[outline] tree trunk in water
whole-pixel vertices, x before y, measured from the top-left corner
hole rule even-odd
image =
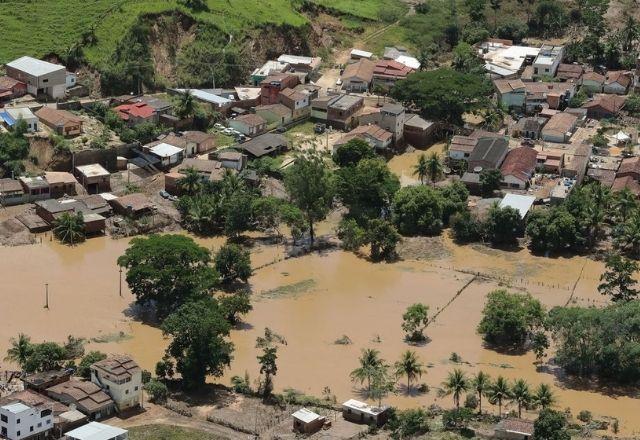
[[[478,393],[479,399],[479,412],[481,416],[482,413],[482,394],[480,393]]]
[[[310,236],[310,248],[313,248],[314,242],[314,235],[313,222],[310,215],[308,217]]]

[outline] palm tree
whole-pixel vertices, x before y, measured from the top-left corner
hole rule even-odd
[[[627,219],[629,214],[635,210],[638,206],[638,204],[635,195],[626,187],[615,194],[615,197],[613,201],[613,206],[620,218],[623,222]]]
[[[488,397],[489,395],[489,401],[493,404],[498,404],[499,408],[499,417],[502,413],[502,404],[505,399],[509,399],[511,395],[511,391],[507,380],[503,377],[499,376],[489,390]]]
[[[3,359],[8,362],[13,362],[17,364],[23,369],[26,362],[32,351],[33,347],[30,340],[30,337],[22,333],[19,333],[18,338],[11,338],[11,348],[8,349],[7,356]]]
[[[190,90],[186,90],[178,99],[175,106],[175,112],[178,117],[182,119],[193,117],[195,114],[197,106],[194,96]]]
[[[536,405],[541,407],[545,409],[551,406],[555,403],[555,397],[549,385],[543,383],[538,386],[533,396],[533,401]]]
[[[407,393],[409,393],[411,386],[411,382],[421,376],[425,371],[423,364],[422,364],[414,351],[408,350],[403,353],[400,360],[395,363],[396,375],[399,376],[407,376]]]
[[[203,185],[202,182],[202,178],[194,167],[190,167],[185,170],[184,175],[178,181],[178,187],[182,193],[186,194],[191,195],[195,194],[201,190]]]
[[[367,391],[371,391],[371,382],[372,378],[381,367],[383,365],[383,361],[379,356],[379,351],[374,349],[364,349],[359,360],[360,366],[350,373],[351,380],[355,382],[356,381],[362,384],[366,381],[367,383]]]
[[[80,211],[76,214],[65,212],[54,221],[54,225],[53,232],[56,237],[63,242],[72,245],[85,239],[85,228],[83,215]]]
[[[467,391],[471,385],[468,380],[465,374],[462,370],[458,369],[454,369],[453,372],[450,372],[446,380],[443,384],[445,391],[447,395],[452,394],[457,410],[460,406],[460,398],[461,394]]]
[[[532,400],[532,396],[530,391],[529,386],[526,381],[522,379],[519,379],[515,381],[511,391],[512,396],[512,400],[517,403],[518,409],[518,417],[521,418],[521,412],[523,406],[528,406]]]
[[[631,255],[635,258],[640,257],[640,212],[636,209],[631,212],[626,219],[623,224],[618,225],[615,229],[614,238],[614,243],[618,249],[624,249],[629,250]]]
[[[417,175],[419,177],[421,184],[424,184],[425,179],[428,173],[428,169],[426,156],[423,154],[421,155],[420,155],[418,159],[418,163],[414,166],[414,170],[413,175]]]
[[[473,387],[478,396],[479,409],[479,413],[482,414],[482,398],[487,392],[491,386],[491,381],[490,376],[482,371],[479,371],[473,380]]]
[[[439,156],[437,152],[432,152],[429,156],[427,160],[427,173],[431,182],[435,185],[438,179],[442,176],[443,172],[443,166]]]

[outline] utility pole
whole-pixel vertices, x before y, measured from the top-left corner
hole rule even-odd
[[[119,281],[119,296],[122,297],[122,267],[120,267],[119,270],[119,276],[120,274]]]
[[[48,287],[48,283],[45,283],[45,308],[48,309],[49,309],[49,296]]]

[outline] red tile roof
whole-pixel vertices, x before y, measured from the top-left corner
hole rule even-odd
[[[155,112],[153,108],[149,105],[140,101],[139,103],[128,104],[124,104],[119,106],[114,109],[120,118],[126,121],[132,116],[139,118],[146,119],[151,117]]]
[[[521,180],[526,181],[530,179],[536,167],[538,152],[532,148],[528,147],[518,147],[508,152],[501,167],[501,173],[505,176],[512,176]]]
[[[623,107],[626,99],[624,96],[614,95],[598,95],[591,101],[585,103],[582,107],[587,109],[599,107],[608,112],[614,114],[620,111]]]
[[[394,78],[404,78],[415,70],[403,64],[393,60],[381,60],[376,63],[374,68],[373,75]]]
[[[625,188],[629,189],[635,196],[640,196],[640,184],[630,176],[623,177],[618,177],[613,181],[612,189],[614,192],[623,190]]]

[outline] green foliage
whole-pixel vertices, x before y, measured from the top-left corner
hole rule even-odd
[[[538,252],[559,252],[574,248],[581,242],[581,238],[578,232],[576,219],[563,207],[555,207],[547,209],[540,209],[532,211],[527,219],[526,234],[530,239],[530,246],[533,251]]]
[[[581,89],[568,101],[568,106],[572,108],[578,108],[580,107],[587,101],[588,97],[586,93],[583,89]],[[626,104],[625,107],[626,109]]]
[[[144,122],[139,124],[138,124],[131,128],[124,127],[118,131],[121,140],[126,143],[131,143],[138,142],[142,144],[146,144],[153,141],[162,133],[163,129],[152,122]]]
[[[542,331],[537,331],[539,332],[535,332],[532,338],[532,349],[536,357],[536,362],[540,362],[544,356],[546,351],[550,346],[549,339],[546,334]]]
[[[567,23],[568,19],[564,6],[555,0],[540,0],[537,4],[530,25],[539,35],[546,37],[552,37],[561,35]]]
[[[487,218],[484,224],[484,232],[485,236],[492,244],[497,245],[513,244],[517,243],[517,237],[522,235],[523,225],[519,212],[515,208],[509,207],[500,208],[496,202],[488,211]]]
[[[521,379],[517,379],[514,383],[511,389],[511,397],[513,402],[517,404],[518,412],[518,418],[521,418],[522,414],[522,407],[526,408],[533,402],[533,397],[530,391],[529,386],[525,380]]]
[[[56,238],[64,243],[72,245],[84,241],[85,237],[85,227],[83,214],[81,212],[73,213],[66,212],[55,219],[53,226],[53,232]]]
[[[637,116],[640,112],[640,95],[637,95],[633,94],[626,98],[624,108],[628,113],[634,116]]]
[[[81,360],[79,364],[77,369],[76,374],[88,380],[91,376],[90,366],[95,363],[107,358],[107,355],[99,351],[91,351],[84,356]]]
[[[464,211],[454,214],[451,218],[450,222],[452,234],[455,241],[462,244],[474,242],[480,240],[482,236],[482,222],[468,210],[464,210]]]
[[[483,169],[480,174],[480,180],[481,190],[483,197],[491,197],[495,191],[499,189],[501,185],[503,177],[500,170],[494,169]]]
[[[556,399],[549,385],[541,383],[537,388],[533,396],[533,401],[534,405],[540,407],[544,409],[548,408],[554,404]]]
[[[406,80],[399,81],[391,91],[391,96],[409,106],[414,106],[420,109],[421,115],[428,119],[435,120],[458,125],[462,125],[462,114],[473,110],[483,105],[485,99],[492,93],[491,86],[482,75],[459,72],[448,68],[441,68],[435,70],[420,72],[409,75]]]
[[[166,354],[176,360],[176,371],[181,374],[183,386],[188,389],[193,389],[203,386],[207,375],[219,377],[223,374],[225,367],[229,366],[232,358],[233,344],[225,339],[229,334],[230,326],[217,302],[209,296],[195,301],[191,301],[181,306],[164,320],[161,326],[164,336],[170,337],[171,341],[166,350]]]
[[[516,19],[510,19],[502,23],[498,26],[496,31],[498,38],[512,40],[516,44],[520,44],[527,35],[529,31],[528,27],[526,23]]]
[[[429,432],[430,430],[428,422],[429,417],[426,411],[421,408],[417,408],[398,411],[393,411],[386,427],[391,431],[391,438],[396,439],[402,439],[416,437],[423,435]]]
[[[244,282],[247,282],[252,272],[249,252],[243,249],[239,246],[235,244],[224,244],[216,254],[214,260],[214,266],[224,283],[229,283],[239,279]]]
[[[343,219],[338,226],[337,231],[337,236],[342,242],[343,249],[354,252],[358,251],[363,246],[366,241],[366,231],[361,227],[358,224],[355,219]]]
[[[24,136],[26,132],[26,122],[20,119],[16,123],[13,130],[7,133],[0,133],[0,173],[4,176],[11,176],[12,172],[16,178],[24,169],[22,161],[28,157],[29,149],[29,143]]]
[[[498,403],[499,409],[498,415],[501,417],[502,415],[502,406],[505,400],[512,398],[511,389],[507,380],[503,376],[498,376],[495,382],[493,382],[487,391],[487,395],[489,402],[494,405]]]
[[[420,342],[426,339],[424,332],[429,322],[428,315],[429,306],[421,303],[415,303],[408,307],[402,317],[403,319],[402,328],[406,335],[406,340],[414,342]]]
[[[334,162],[341,167],[354,166],[364,159],[371,159],[375,157],[375,154],[371,145],[362,139],[354,138],[343,144],[338,146],[333,157]]]
[[[426,186],[414,186],[400,189],[396,194],[393,201],[393,219],[400,232],[404,235],[434,235],[439,233],[443,225],[443,199],[440,193],[436,189]]]
[[[174,376],[175,372],[174,368],[175,368],[174,362],[171,359],[166,353],[161,360],[157,362],[155,368],[155,372],[156,376],[160,379],[171,378]]]
[[[245,372],[245,376],[241,377],[236,375],[231,378],[231,382],[234,392],[241,394],[250,395],[252,391],[251,389],[251,385],[248,374],[249,373]]]
[[[40,372],[61,369],[65,361],[70,360],[68,354],[63,346],[54,342],[44,342],[42,343],[33,345],[23,367],[26,372]]]
[[[446,225],[450,224],[450,220],[453,215],[466,212],[468,203],[469,191],[463,183],[459,181],[454,181],[446,186],[438,188],[443,200],[443,223]]]
[[[445,429],[465,429],[473,417],[473,412],[472,408],[466,407],[466,401],[465,403],[465,407],[462,407],[450,410],[445,411],[442,416],[442,422]],[[475,396],[471,395],[469,397],[475,399]]]
[[[588,376],[594,374],[600,377],[623,383],[631,383],[640,379],[640,346],[638,342],[640,334],[640,302],[636,301],[618,303],[604,308],[557,307],[551,310],[549,320],[556,346],[555,362],[564,368],[567,373]]]
[[[241,292],[236,294],[224,295],[218,299],[221,310],[227,321],[232,324],[237,324],[240,320],[239,315],[244,315],[250,312],[253,308],[250,301],[250,295],[247,293]]]
[[[496,290],[488,294],[486,303],[482,313],[483,316],[478,326],[477,330],[487,342],[501,346],[509,346],[522,347],[533,332],[544,324],[545,310],[541,303],[528,294],[510,293],[505,290]]]
[[[151,401],[155,403],[161,403],[165,402],[168,396],[168,389],[166,385],[162,382],[156,379],[152,379],[144,385],[143,388],[147,392],[149,396]]]
[[[471,383],[465,374],[462,370],[456,368],[451,372],[448,375],[447,379],[442,384],[446,395],[452,395],[455,404],[457,409],[460,409],[460,397],[471,387]]]
[[[603,295],[611,297],[611,301],[618,302],[630,301],[637,298],[638,294],[640,293],[636,287],[637,283],[635,277],[640,267],[636,260],[632,260],[621,255],[615,253],[609,255],[606,260],[605,271],[600,278],[601,283],[598,287],[598,291]]]
[[[209,250],[196,244],[189,236],[168,234],[166,235],[151,235],[146,238],[135,238],[131,240],[129,247],[122,256],[118,258],[118,265],[127,269],[126,279],[132,292],[136,297],[136,303],[143,305],[154,304],[157,315],[161,320],[188,301],[204,297],[218,282],[218,273],[210,266],[211,258]]]
[[[542,440],[570,440],[571,436],[567,431],[567,422],[566,417],[563,413],[549,409],[543,409],[534,423],[534,438]]]
[[[370,256],[373,261],[394,261],[397,257],[396,246],[401,241],[401,237],[392,223],[386,220],[380,219],[373,219],[368,222],[366,233],[366,241],[370,246]]]
[[[362,384],[367,383],[367,391],[371,391],[371,381],[377,370],[384,366],[384,362],[380,357],[379,351],[374,349],[363,349],[359,361],[359,366],[350,373],[350,379],[354,382]]]
[[[20,333],[17,338],[10,338],[11,347],[7,351],[7,356],[3,359],[7,362],[12,362],[20,366],[24,370],[27,360],[33,351],[34,344],[31,343],[30,337],[25,334]]]
[[[594,147],[599,148],[603,148],[607,147],[608,143],[607,139],[604,135],[600,133],[596,133],[596,134],[589,139],[589,140],[593,145]]]
[[[453,61],[452,66],[458,71],[468,73],[479,73],[484,69],[482,63],[477,55],[476,50],[472,45],[466,42],[461,42],[453,49]]]

